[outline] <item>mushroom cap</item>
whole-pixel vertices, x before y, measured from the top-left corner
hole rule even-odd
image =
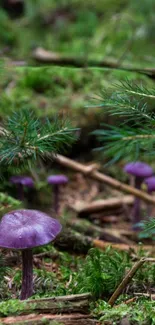
[[[32,178],[28,176],[12,176],[10,179],[10,181],[14,184],[22,184],[23,186],[32,187],[34,186],[34,182]]]
[[[68,181],[68,177],[64,175],[52,175],[47,178],[47,182],[50,184],[56,184],[54,185],[62,184],[66,184]]]
[[[151,192],[155,191],[155,176],[151,176],[153,177],[146,178],[144,181],[144,182],[147,186],[148,187],[148,191]]]
[[[141,162],[133,162],[126,164],[124,168],[124,171],[137,177],[143,177],[141,178],[149,177],[153,175],[153,170],[148,164]]]
[[[26,249],[44,245],[54,240],[57,235],[61,230],[61,225],[58,220],[54,219],[46,214],[42,212],[35,210],[22,209],[20,210],[15,210],[8,213],[3,216],[0,222],[0,247],[8,248],[13,249]]]

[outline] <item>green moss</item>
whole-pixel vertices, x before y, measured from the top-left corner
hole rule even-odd
[[[35,294],[30,298],[33,299],[79,293],[91,292],[94,298],[91,308],[93,314],[104,322],[105,321],[113,321],[112,325],[119,324],[120,320],[126,317],[136,325],[140,324],[145,325],[155,324],[154,312],[155,310],[155,302],[148,299],[137,299],[134,303],[127,305],[123,302],[133,297],[133,292],[146,292],[146,287],[153,288],[155,284],[155,267],[153,263],[145,263],[136,274],[128,286],[127,290],[128,294],[125,293],[119,297],[117,301],[118,307],[111,308],[105,301],[101,300],[94,301],[99,297],[102,297],[107,300],[114,291],[122,279],[126,271],[132,267],[133,263],[132,259],[127,253],[119,252],[113,249],[109,248],[104,252],[94,248],[90,250],[86,258],[74,256],[67,253],[59,253],[55,261],[56,273],[46,269],[34,269],[34,286]],[[0,310],[2,317],[11,314],[21,313],[24,309],[18,301],[19,300],[10,300],[0,303]],[[18,297],[21,286],[21,271],[14,270],[14,276],[12,270],[7,272],[8,276],[11,271],[12,283],[12,287],[14,292]],[[51,251],[50,245],[46,246],[47,251]],[[51,269],[53,264],[52,259],[48,259],[49,264],[51,260]],[[138,255],[141,256],[142,252],[141,250]],[[4,277],[5,273],[0,278]],[[5,292],[5,299],[7,297]]]
[[[27,0],[25,14],[20,19],[10,20],[9,16],[0,8],[0,46],[9,45],[12,56],[18,59],[24,58],[27,60],[31,56],[32,48],[36,46],[41,46],[49,50],[62,53],[69,56],[74,55],[81,57],[97,59],[115,59],[124,63],[130,63],[138,65],[148,64],[153,66],[153,58],[148,53],[154,53],[154,39],[153,37],[155,29],[153,11],[154,13],[154,4],[152,0],[143,0],[142,4],[137,1],[118,0],[102,1],[95,3],[91,0],[84,1],[80,0],[64,0],[56,1],[44,0],[44,7],[41,0]]]
[[[25,310],[26,303],[25,305],[24,301],[22,304],[21,301],[17,300],[15,300],[11,299],[11,300],[0,302],[0,315],[3,316],[11,315],[15,315],[19,314]]]
[[[153,82],[144,76],[139,79],[138,74],[115,71],[111,71],[104,69],[76,69],[55,67],[41,68],[18,68],[9,70],[2,67],[3,71],[4,77],[0,84],[0,88],[2,91],[0,106],[0,117],[2,118],[15,110],[19,110],[24,107],[34,110],[38,117],[47,116],[51,119],[57,114],[60,116],[69,116],[75,126],[81,127],[85,127],[89,126],[89,131],[100,125],[101,122],[107,120],[107,116],[106,111],[102,109],[104,108],[94,107],[96,103],[92,98],[101,92],[106,87],[110,86],[119,80],[128,77],[129,80],[139,80],[145,85],[153,87]],[[10,79],[10,75],[13,77]]]
[[[0,40],[1,46],[15,46],[16,44],[17,38],[16,29],[17,31],[16,27],[13,27],[12,23],[8,16],[7,15],[4,11],[0,9]]]
[[[139,299],[135,302],[128,305],[122,302],[119,306],[111,307],[105,302],[103,301],[99,301],[96,303],[96,307],[93,311],[94,316],[97,316],[100,320],[103,325],[106,321],[110,325],[118,325],[123,319],[127,319],[130,322],[135,325],[140,325],[138,324],[145,325],[154,325],[155,323],[155,302],[147,299],[146,298],[142,298],[140,299]]]

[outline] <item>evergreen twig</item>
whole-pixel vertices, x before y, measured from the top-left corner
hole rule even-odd
[[[142,85],[138,86],[128,81],[126,81],[116,86],[116,89],[112,95],[108,95],[105,91],[101,93],[101,96],[98,100],[98,106],[105,108],[110,115],[117,116],[124,119],[118,126],[108,126],[104,124],[101,125],[101,129],[93,132],[98,138],[103,145],[95,150],[104,151],[104,155],[113,163],[121,159],[127,159],[138,160],[140,156],[143,160],[147,155],[147,159],[155,155],[155,115],[149,107],[147,100],[155,100],[155,89],[148,90]]]
[[[54,121],[50,122],[47,118],[42,121],[35,117],[34,113],[26,109],[24,109],[19,112],[14,112],[12,116],[4,123],[4,127],[0,128],[0,165],[19,167],[29,163],[29,161],[35,161],[37,157],[44,158],[44,153],[50,153],[50,156],[52,156],[62,151],[63,151],[73,143],[76,139],[76,129],[72,128],[67,120],[60,121],[57,117]]]

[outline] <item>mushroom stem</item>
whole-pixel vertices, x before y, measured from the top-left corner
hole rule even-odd
[[[24,300],[32,296],[33,292],[33,256],[32,249],[26,249],[22,251],[22,272],[23,270],[22,277],[22,286],[20,298],[22,300]]]
[[[152,208],[153,208],[152,204],[149,203],[147,206],[147,219],[150,219],[152,212]],[[152,195],[152,192],[148,190],[148,194],[151,195]]]
[[[22,184],[18,184],[18,199],[21,201],[25,200],[24,199],[24,192],[23,185]]]
[[[54,202],[53,203],[55,214],[58,215],[59,209],[59,197],[60,191],[59,190],[59,186],[60,185],[56,184],[54,186]]]
[[[137,196],[135,199],[133,210],[133,226],[141,221],[140,206],[140,200]],[[135,181],[135,185],[136,189],[140,189],[141,187],[141,186],[143,179],[138,177],[136,177]],[[138,230],[138,228],[135,229]]]

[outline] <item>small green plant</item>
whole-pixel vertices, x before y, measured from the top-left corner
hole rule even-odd
[[[83,293],[86,292],[92,292],[93,296],[97,298],[105,296],[109,296],[115,289],[122,279],[125,273],[126,268],[130,265],[129,260],[127,254],[118,252],[110,248],[103,252],[95,248],[91,248],[87,256],[84,264],[80,271],[75,278],[76,287],[74,291]]]
[[[113,308],[106,303],[105,301],[101,301],[101,300],[96,303],[96,306],[93,311],[94,316],[98,317],[100,319],[101,323],[105,324],[106,321],[110,325],[119,325],[121,321],[125,320],[132,324],[137,325],[141,324],[142,325],[155,325],[155,302],[149,300],[145,298],[140,298],[135,302],[128,305],[124,303],[120,303],[117,307],[118,308]]]
[[[6,316],[10,314],[11,315],[16,315],[25,310],[25,305],[26,307],[25,303],[20,304],[19,300],[10,300],[6,301],[0,302],[0,315],[2,316]]]
[[[105,321],[110,322],[110,325],[115,325],[119,324],[120,321],[127,316],[131,309],[132,308],[127,305],[122,303],[121,305],[116,308],[113,308],[104,301],[103,300],[99,300],[96,304],[96,306],[93,311],[94,316],[97,316],[100,320],[104,322]]]
[[[31,299],[35,299],[45,297],[51,297],[55,296],[66,295],[68,292],[68,288],[66,288],[66,282],[69,280],[63,277],[63,275],[58,277],[57,274],[51,271],[47,271],[46,269],[34,269],[34,277],[33,275],[34,281],[34,291],[36,292],[31,298]],[[21,272],[19,269],[14,275],[12,283],[17,295],[19,294],[21,285]]]

